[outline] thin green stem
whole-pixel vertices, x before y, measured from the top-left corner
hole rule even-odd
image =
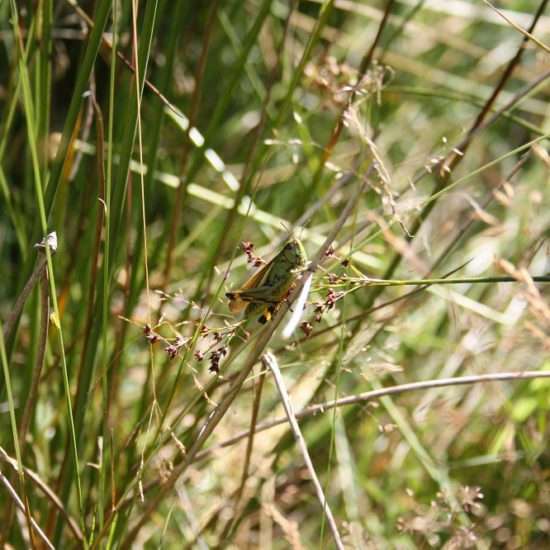
[[[85,532],[83,503],[77,446],[77,440],[73,418],[70,386],[69,382],[61,321],[58,304],[50,245],[47,238],[45,238],[45,250],[47,261],[48,277],[50,285],[50,293],[55,315],[62,371],[62,377],[66,400],[67,412],[73,456],[76,474],[76,486],[82,532]],[[29,78],[22,49],[20,49],[18,69],[22,84],[23,100],[26,122],[28,143],[31,154],[35,189],[35,196],[37,203],[40,222],[44,237],[47,233],[47,219],[37,150],[34,111],[32,103],[32,96]],[[12,18],[14,30],[14,36],[18,37],[17,43],[21,46],[21,39],[17,22],[17,8],[14,0],[11,1],[12,12]]]
[[[391,279],[386,280],[382,279],[360,278],[347,277],[340,282],[332,283],[325,285],[331,288],[346,287],[350,284],[354,284],[361,287],[396,286],[429,285],[440,284],[466,284],[471,283],[475,284],[484,283],[489,283],[522,282],[511,276],[490,276],[488,277],[468,277],[452,279],[442,278],[416,279],[399,280]],[[550,276],[532,276],[531,279],[535,282],[550,282]]]

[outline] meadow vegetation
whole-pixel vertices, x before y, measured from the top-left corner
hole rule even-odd
[[[19,1],[0,1],[0,434],[0,541],[12,548],[548,548],[550,544],[550,364],[549,245],[550,17],[545,0],[431,2],[424,0],[277,0]],[[229,312],[226,295],[279,252],[289,238],[301,239],[310,263],[265,325]]]

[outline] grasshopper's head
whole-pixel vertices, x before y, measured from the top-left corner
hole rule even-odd
[[[304,248],[300,240],[293,238],[287,243],[283,249],[282,253],[294,270],[304,270],[307,266],[307,256]]]

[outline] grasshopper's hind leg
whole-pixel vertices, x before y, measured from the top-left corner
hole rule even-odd
[[[259,320],[263,318],[268,308],[268,304],[256,302],[251,302],[247,307],[245,311],[245,319],[250,319],[258,315],[262,315]],[[266,323],[264,321],[262,324]]]
[[[258,320],[258,322],[262,324],[266,324],[272,317],[273,315],[277,310],[280,305],[280,303],[278,304],[274,304],[270,305]]]

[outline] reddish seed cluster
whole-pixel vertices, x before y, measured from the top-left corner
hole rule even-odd
[[[254,243],[247,241],[241,243],[244,251],[247,256],[247,261],[257,267],[266,263],[261,257],[256,256],[253,252]]]
[[[337,292],[332,289],[329,289],[326,297],[323,302],[315,302],[314,317],[314,322],[320,323],[322,319],[324,312],[333,308],[337,300],[341,298],[345,294],[342,292]]]
[[[171,344],[164,348],[164,349],[170,359],[174,359],[177,356],[178,352],[178,348],[175,344]]]
[[[339,257],[335,254],[335,250],[333,246],[329,246],[329,247],[325,253],[325,257],[339,259]],[[350,264],[350,261],[347,257],[340,262],[341,267],[347,268]]]
[[[329,289],[327,296],[325,300],[326,307],[327,309],[331,309],[334,307],[335,303],[339,296],[333,289]]]
[[[170,359],[175,359],[179,354],[179,350],[190,340],[181,336],[177,336],[173,342],[169,342],[164,338],[154,331],[150,325],[147,323],[143,329],[143,333],[151,346],[161,340],[167,344],[164,350]],[[226,345],[222,345],[217,349],[211,352],[209,358],[210,365],[209,372],[219,373],[221,359],[227,355],[228,349]],[[221,343],[223,339],[222,335],[218,330],[210,333],[216,345]],[[202,325],[200,331],[201,337],[206,339],[210,334],[209,330],[206,325]],[[204,352],[200,350],[195,350],[194,355],[195,359],[200,362],[204,359]]]
[[[178,336],[176,339],[175,346],[179,348],[183,346],[186,342],[187,340],[182,337],[183,336]]]
[[[143,330],[143,332],[146,336],[147,341],[152,345],[159,341],[160,340],[160,336],[156,333],[153,331],[152,327],[148,324],[146,324]]]
[[[209,372],[217,374],[219,373],[219,365],[221,358],[227,355],[227,346],[223,346],[218,349],[211,352],[210,357],[210,361]]]
[[[174,359],[178,354],[179,350],[182,346],[184,346],[187,341],[186,339],[181,336],[178,336],[175,341],[174,343],[170,344],[164,349],[170,359]]]
[[[187,343],[188,339],[178,335],[173,343],[168,342],[168,341],[153,330],[151,326],[147,323],[143,329],[143,333],[148,341],[152,346],[161,340],[168,344],[164,349],[170,359],[174,359],[179,353],[179,349]]]
[[[308,338],[311,336],[313,328],[312,328],[311,324],[306,321],[304,321],[299,325],[300,330],[304,333],[305,337]]]
[[[219,373],[219,368],[220,360],[228,353],[226,345],[222,345],[217,349],[210,352],[209,359],[210,364],[209,369],[210,372]],[[224,338],[221,333],[222,332],[216,331],[210,332],[210,329],[206,325],[202,325],[200,332],[201,338],[206,338],[210,336],[214,340],[215,344],[219,344]],[[195,358],[199,362],[203,360],[206,354],[208,354],[208,350],[205,351],[197,350],[193,353]]]
[[[316,323],[320,323],[322,319],[322,315],[324,311],[324,303],[322,302],[315,302],[314,317],[315,318],[313,318]]]

